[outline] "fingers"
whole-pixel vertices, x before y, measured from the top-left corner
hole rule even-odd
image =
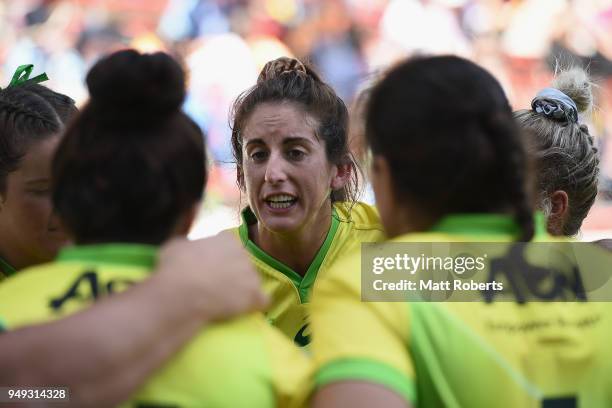
[[[238,237],[230,233],[223,233],[214,237],[193,241],[182,239],[174,239],[164,245],[159,254],[158,273],[170,275],[172,284],[180,288],[176,292],[194,299],[195,308],[207,321],[227,319],[241,314],[265,309],[269,300],[262,290],[260,278],[242,245]]]

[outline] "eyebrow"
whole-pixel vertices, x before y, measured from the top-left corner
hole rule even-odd
[[[27,179],[26,184],[36,184],[41,183],[50,182],[50,178],[40,178],[36,179],[28,180]]]
[[[310,139],[302,137],[288,137],[283,139],[283,145],[293,144],[298,143],[303,143],[307,144],[312,145],[313,143]],[[256,138],[254,139],[248,140],[245,145],[245,147],[247,147],[251,145],[265,145],[266,143],[260,138]]]

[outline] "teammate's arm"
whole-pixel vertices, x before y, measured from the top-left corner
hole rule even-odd
[[[360,256],[345,259],[333,267],[326,276],[318,281],[313,291],[310,314],[313,337],[311,348],[315,364],[314,386],[315,394],[310,401],[314,407],[357,407],[376,406],[407,407],[416,400],[416,391],[414,367],[409,352],[409,317],[407,305],[397,302],[361,302]]]
[[[261,293],[259,280],[248,259],[233,236],[222,235],[211,239],[193,242],[178,240],[169,243],[161,250],[157,272],[150,278],[125,292],[103,300],[93,307],[61,320],[47,324],[19,329],[0,334],[0,385],[20,385],[24,386],[51,385],[70,387],[71,406],[112,406],[127,398],[152,372],[169,358],[206,323],[263,307],[266,302],[265,296]]]
[[[379,385],[365,382],[350,381],[333,383],[323,387],[316,394],[311,404],[312,408],[336,408],[341,407],[364,408],[375,407],[398,408],[411,408],[411,405],[406,402],[401,396]]]

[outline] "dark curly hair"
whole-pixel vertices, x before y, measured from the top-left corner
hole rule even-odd
[[[203,134],[196,124],[180,110],[185,96],[185,79],[183,69],[165,53],[141,54],[133,50],[125,50],[107,56],[94,65],[86,77],[91,99],[71,124],[58,148],[52,167],[53,200],[56,211],[78,243],[109,242],[132,242],[158,244],[168,238],[181,215],[201,199],[206,181],[206,170]]]
[[[75,101],[65,95],[53,91],[39,84],[25,84],[23,85],[13,86],[0,90],[0,194],[4,194],[6,187],[6,180],[9,174],[18,169],[22,158],[27,152],[31,144],[60,133],[64,124],[76,113]]]

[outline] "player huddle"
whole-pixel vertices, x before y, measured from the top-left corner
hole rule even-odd
[[[362,118],[365,144],[371,153],[369,177],[376,197],[376,208],[357,201],[359,167],[349,146],[349,111],[343,102],[312,68],[295,59],[281,58],[265,64],[256,84],[237,98],[231,114],[231,142],[237,166],[237,184],[248,199],[238,228],[199,244],[175,240],[187,234],[202,198],[207,177],[203,132],[180,110],[185,96],[185,75],[177,62],[164,53],[143,54],[127,49],[102,58],[86,75],[90,99],[79,113],[70,99],[29,80],[0,90],[0,276],[0,318],[6,330],[0,337],[0,362],[11,369],[0,375],[0,385],[54,385],[71,387],[73,406],[125,406],[258,407],[289,406],[338,407],[492,407],[603,407],[612,405],[612,350],[605,342],[612,329],[612,308],[605,303],[430,303],[361,301],[361,242],[475,242],[552,241],[554,235],[575,236],[596,197],[599,160],[594,142],[580,115],[592,107],[591,85],[584,71],[574,69],[560,74],[553,85],[534,97],[531,108],[513,113],[499,82],[481,67],[458,57],[418,57],[397,64],[369,89]],[[531,331],[503,330],[537,320],[592,321],[587,327],[576,325]],[[53,350],[66,350],[67,367],[59,370]],[[603,263],[612,262],[612,254],[597,248],[594,255]],[[269,301],[264,308],[259,286]],[[262,283],[253,279],[252,263]]]

